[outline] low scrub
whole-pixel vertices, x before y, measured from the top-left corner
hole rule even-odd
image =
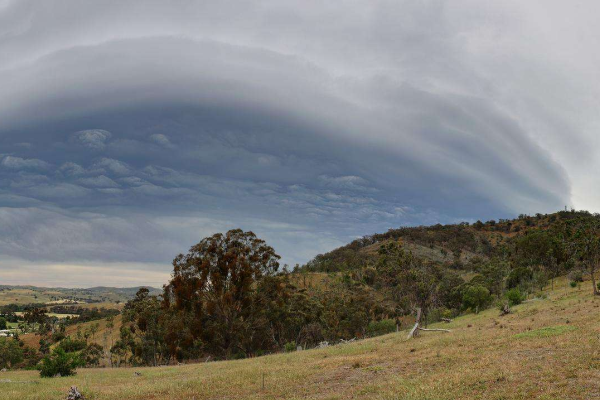
[[[370,322],[367,327],[367,336],[377,336],[382,335],[396,331],[396,324],[394,320],[390,319],[385,319],[383,320]]]

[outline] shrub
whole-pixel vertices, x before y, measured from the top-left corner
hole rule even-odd
[[[505,295],[508,301],[510,306],[514,306],[522,303],[522,302],[525,298],[525,297],[520,291],[518,288],[514,288],[508,291],[507,291]]]
[[[40,364],[40,377],[71,376],[76,374],[76,368],[82,364],[78,353],[67,353],[62,348],[58,347],[54,349],[51,355],[48,355],[43,358]]]
[[[287,342],[284,346],[285,352],[291,352],[296,351],[296,343],[294,342]]]
[[[396,324],[394,320],[390,319],[386,319],[378,321],[372,321],[368,324],[367,329],[367,336],[376,336],[385,334],[393,332],[396,330]]]
[[[576,288],[578,283],[576,281],[572,281],[571,280],[570,285],[572,288]]]
[[[62,349],[64,352],[68,353],[80,351],[86,348],[87,344],[85,340],[81,339],[73,339],[69,337],[66,338],[59,343],[57,347]]]
[[[465,308],[470,308],[477,313],[488,304],[490,303],[491,299],[491,295],[488,289],[480,285],[473,285],[475,286],[470,286],[464,291],[463,296],[463,304]]]
[[[568,275],[571,281],[576,282],[583,282],[583,274],[581,270],[577,269],[576,270],[572,270]]]

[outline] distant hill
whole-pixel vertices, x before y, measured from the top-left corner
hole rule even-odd
[[[74,303],[85,305],[104,306],[109,306],[125,302],[134,297],[137,292],[141,287],[118,288],[110,287],[76,288],[55,288],[27,286],[0,285],[0,306],[10,304],[51,304]],[[147,287],[152,295],[160,294],[162,290],[155,288]]]

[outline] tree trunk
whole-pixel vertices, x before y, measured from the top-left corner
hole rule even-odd
[[[595,278],[595,271],[596,267],[595,264],[590,264],[590,274],[592,282],[593,288],[593,294],[596,295],[600,295],[600,293],[598,290],[598,289]]]
[[[416,320],[415,324],[409,333],[408,337],[406,338],[409,339],[418,336],[418,329],[419,329],[422,312],[422,310],[421,308],[417,308],[417,313]]]

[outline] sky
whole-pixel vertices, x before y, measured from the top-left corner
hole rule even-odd
[[[600,3],[592,1],[514,0],[483,2],[478,0],[370,1],[106,1],[0,0],[0,283],[71,287],[161,285],[169,280],[172,259],[206,236],[237,227],[255,232],[282,256],[282,264],[299,264],[361,236],[403,226],[496,219],[574,208],[600,212],[600,112],[600,25],[596,24]]]

